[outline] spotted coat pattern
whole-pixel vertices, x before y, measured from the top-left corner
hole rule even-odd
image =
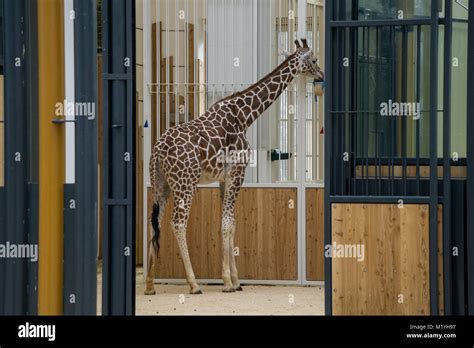
[[[301,40],[302,45],[296,40],[297,50],[273,71],[258,82],[245,90],[223,99],[212,105],[206,113],[192,121],[167,129],[154,146],[150,162],[150,175],[154,202],[160,207],[158,219],[160,227],[168,199],[172,197],[174,204],[171,225],[177,240],[186,272],[187,280],[193,294],[202,293],[195,278],[190,259],[186,239],[186,230],[193,197],[198,184],[220,182],[223,210],[221,227],[222,233],[222,275],[224,282],[224,292],[230,292],[242,289],[239,283],[234,252],[235,219],[234,215],[236,201],[243,182],[249,156],[242,155],[238,161],[226,161],[223,153],[249,154],[250,144],[246,137],[246,131],[261,114],[273,104],[296,76],[300,74],[307,75],[322,81],[325,78],[305,40]],[[146,294],[154,294],[153,281],[153,272],[156,255],[150,243]]]

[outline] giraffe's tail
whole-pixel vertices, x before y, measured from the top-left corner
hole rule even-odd
[[[159,240],[160,234],[159,221],[158,223],[159,212],[160,208],[158,203],[153,204],[153,209],[151,221],[153,229],[153,236],[151,241],[153,246],[156,253],[157,256],[160,248]]]

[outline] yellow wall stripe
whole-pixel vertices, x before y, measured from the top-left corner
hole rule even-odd
[[[63,187],[64,179],[64,126],[51,123],[55,115],[55,104],[64,100],[64,84],[63,9],[62,0],[41,0],[38,4],[38,49],[39,79],[38,87],[39,97],[39,237],[38,313],[42,315],[59,315],[63,313],[62,295],[63,279],[63,203],[64,191]]]

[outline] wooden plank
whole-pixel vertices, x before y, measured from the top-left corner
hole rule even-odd
[[[332,208],[333,240],[337,245],[358,244],[365,246],[365,256],[362,263],[353,258],[333,258],[333,314],[341,315],[429,315],[429,213],[427,205],[406,205],[401,210],[397,205],[383,204],[335,204]]]
[[[306,191],[306,279],[313,281],[324,281],[324,189],[320,188],[308,188]]]
[[[332,208],[333,240],[338,245],[359,244],[365,247],[364,261],[359,262],[353,258],[333,257],[333,314],[338,315],[429,315],[429,212],[428,205],[406,205],[401,210],[397,205],[385,204],[334,204]],[[439,294],[440,314],[444,313],[442,278],[443,274],[442,263],[442,209],[440,205],[438,222],[439,228],[439,248],[438,252],[439,268]]]
[[[297,230],[296,217],[297,213],[295,189],[285,189],[250,188],[241,190],[236,210],[236,232],[235,245],[239,251],[237,262],[240,279],[271,280],[297,280]],[[221,201],[219,188],[199,188],[196,193],[190,215],[187,234],[189,250],[195,273],[197,278],[216,279],[221,279]],[[171,212],[173,204],[170,199],[165,215],[162,227],[160,254],[155,271],[156,278],[185,278],[184,269],[179,254],[179,250],[170,227]],[[295,205],[292,209],[288,207],[289,200],[293,200]]]

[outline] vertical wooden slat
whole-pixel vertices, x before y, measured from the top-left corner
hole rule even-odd
[[[324,189],[320,188],[310,188],[306,190],[306,270],[306,279],[313,281],[320,281],[324,280]]]

